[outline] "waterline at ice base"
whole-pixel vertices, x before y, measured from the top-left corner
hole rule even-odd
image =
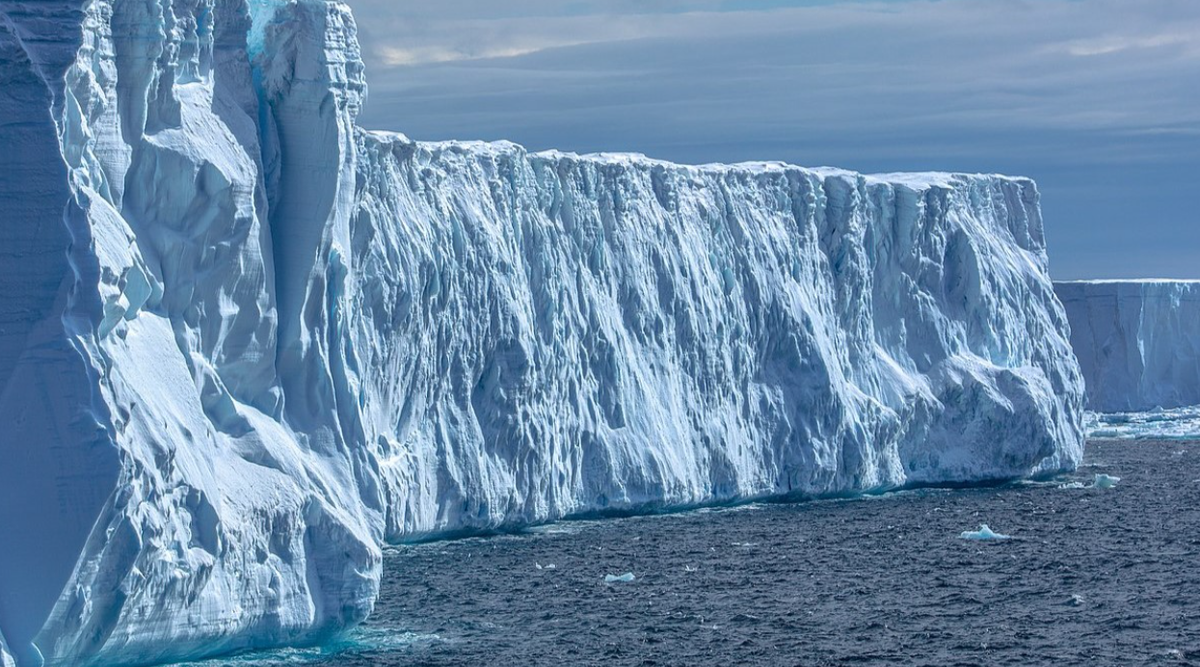
[[[1024,478],[1071,470],[1082,459],[1084,384],[1052,284],[1036,186],[1028,179],[981,175],[869,175],[775,164],[688,167],[633,156],[530,153],[515,144],[421,143],[355,126],[367,87],[352,15],[341,2],[215,0],[8,0],[0,5],[0,194],[6,208],[0,232],[0,508],[0,551],[0,665],[148,665],[256,648],[319,643],[363,621],[373,611],[385,543],[526,525],[595,511],[640,511],[783,496],[803,497]]]

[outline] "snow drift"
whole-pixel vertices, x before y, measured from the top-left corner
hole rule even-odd
[[[1056,290],[1066,309],[1071,326],[1071,340],[1086,379],[1088,409],[1104,413],[1146,411],[1158,408],[1169,409],[1200,405],[1200,281],[1093,281],[1056,283]]]
[[[6,206],[0,234],[0,414],[6,426],[0,452],[0,634],[18,665],[144,664],[249,648],[318,642],[366,618],[378,593],[383,542],[524,524],[592,511],[665,507],[790,494],[813,495],[1028,476],[1072,468],[1081,458],[1083,386],[1050,281],[1036,186],[1025,179],[941,174],[876,176],[773,164],[683,167],[632,156],[533,155],[511,144],[423,144],[355,128],[366,88],[352,17],[343,3],[312,0],[10,0],[0,5],[0,198]]]

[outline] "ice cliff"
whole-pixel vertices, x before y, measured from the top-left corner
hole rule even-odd
[[[1051,283],[1035,185],[1024,179],[943,174],[876,176],[773,164],[683,167],[632,156],[533,155],[511,144],[424,144],[355,127],[366,86],[352,18],[345,4],[315,0],[4,0],[0,14],[0,392],[0,654],[21,666],[145,664],[257,647],[318,642],[368,616],[378,591],[383,542],[524,524],[598,510],[632,510],[781,495],[815,495],[1020,477],[1072,468],[1081,457],[1083,385]]]
[[[1056,290],[1066,309],[1071,326],[1071,340],[1086,380],[1088,408],[1098,412],[1109,413],[1168,409],[1200,405],[1200,281],[1162,281],[1093,281],[1056,283]]]

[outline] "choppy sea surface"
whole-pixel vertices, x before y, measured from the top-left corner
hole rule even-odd
[[[336,644],[320,649],[279,651],[198,664],[208,667],[478,665],[1200,665],[1200,441],[1092,441],[1084,466],[1076,475],[1052,481],[970,490],[921,490],[863,499],[756,505],[662,516],[556,524],[520,534],[401,547],[387,551],[382,596],[370,624]],[[978,542],[960,537],[983,524],[1011,539]],[[605,582],[630,573],[632,581]]]

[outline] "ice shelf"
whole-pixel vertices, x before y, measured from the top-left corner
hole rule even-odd
[[[1110,281],[1057,282],[1056,290],[1066,309],[1072,330],[1071,339],[1085,378],[1089,410],[1101,413],[1124,413],[1200,406],[1200,281],[1156,280]]]

